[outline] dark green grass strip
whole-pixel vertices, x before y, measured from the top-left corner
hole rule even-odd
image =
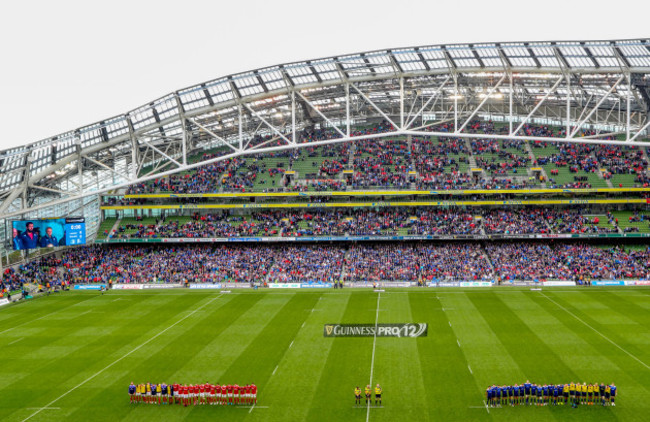
[[[258,387],[258,405],[265,405],[264,390],[274,371],[282,359],[303,323],[307,319],[318,300],[320,295],[305,295],[295,294],[270,321],[265,328],[240,355],[225,372],[221,378],[225,382],[242,384],[255,383]],[[220,411],[224,418],[230,421],[242,420],[250,416],[248,411],[232,407],[228,408],[211,409],[204,407],[198,407],[191,410],[189,417],[193,420],[215,416],[214,410]]]
[[[354,387],[358,386],[363,389],[369,380],[373,338],[331,338],[333,343],[317,387],[317,396],[312,402],[306,420],[311,421],[366,421],[366,407],[354,408]],[[375,323],[377,294],[365,292],[352,292],[341,321],[328,321],[328,323]]]
[[[422,377],[424,381],[426,400],[428,404],[428,416],[430,420],[471,420],[488,415],[484,409],[469,408],[470,404],[475,405],[480,405],[473,376],[469,372],[466,359],[456,341],[456,336],[440,303],[432,292],[432,295],[422,294],[409,294],[409,300],[414,322],[427,322],[429,326],[428,337],[416,339],[417,349],[422,369]]]

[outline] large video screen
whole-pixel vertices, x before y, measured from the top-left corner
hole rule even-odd
[[[18,220],[12,222],[12,226],[13,250],[19,250],[72,245],[81,245],[86,243],[86,231],[84,218],[60,218],[54,219]]]

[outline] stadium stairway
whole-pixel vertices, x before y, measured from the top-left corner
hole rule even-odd
[[[468,152],[469,166],[469,171],[471,175],[471,170],[472,168],[476,168],[478,167],[472,150],[471,143],[469,138],[466,138],[465,141]]]
[[[122,219],[121,218],[117,218],[116,221],[109,232],[109,235],[113,233],[116,233],[118,228],[120,227],[120,223]]]
[[[526,150],[531,158],[531,162],[536,161],[536,157],[530,144],[527,140],[524,143]],[[538,167],[541,168],[541,172],[544,178],[545,182],[541,183],[541,188],[544,189],[547,187],[546,184],[546,180],[548,180],[548,176],[544,168],[545,167],[534,165],[534,167]],[[530,170],[530,167],[527,167],[527,171],[530,177],[531,175],[532,177],[532,170]]]
[[[597,172],[598,177],[605,180],[607,187],[612,188],[614,187],[610,179],[604,179],[603,175],[599,168],[599,170]],[[597,161],[597,159],[594,151],[590,155],[590,157]]]

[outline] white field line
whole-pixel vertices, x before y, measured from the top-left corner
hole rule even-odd
[[[458,348],[459,347],[461,347],[459,340],[457,339]]]
[[[376,345],[378,321],[379,311],[379,305],[380,301],[381,293],[378,293],[377,303],[377,307],[375,325],[375,329],[373,339],[373,345],[371,362],[370,379],[369,384],[372,389],[373,374],[374,372],[374,365]],[[366,422],[368,422],[369,418],[370,410],[370,402],[367,407],[367,413]]]
[[[58,397],[23,420],[24,422],[39,414],[44,409],[48,408],[52,405],[78,388],[82,386],[102,373],[152,341],[182,322],[214,301],[223,295],[220,295],[213,298],[190,313],[169,326],[144,342],[130,351],[103,368],[80,383]]]
[[[13,341],[10,343],[7,344],[10,345],[11,345],[16,343],[22,340],[23,339],[25,338],[23,337],[22,337],[18,339]]]
[[[277,365],[276,366],[272,373],[272,376],[275,375],[276,372],[279,366],[279,364]]]
[[[484,405],[486,410],[488,414],[490,413],[489,408],[485,400],[483,400]]]
[[[570,311],[549,297],[542,293],[539,293],[560,308],[592,330],[598,334],[603,338],[616,347],[638,362],[646,368],[650,370],[650,366],[649,366],[634,355],[610,339],[590,325],[586,322]]]
[[[467,366],[469,370],[469,371],[473,376],[473,372],[469,364],[467,365],[469,366]]]
[[[291,348],[294,342],[293,339],[289,346],[289,348]]]
[[[252,411],[255,407],[256,403],[254,403],[251,407],[248,413],[251,413]]]

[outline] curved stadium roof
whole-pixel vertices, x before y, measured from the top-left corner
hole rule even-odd
[[[378,119],[391,121],[396,129],[392,134],[424,134],[435,122],[450,121],[455,122],[456,136],[473,136],[463,130],[471,118],[500,116],[510,123],[510,133],[500,138],[517,138],[524,123],[540,118],[569,126],[571,135],[563,141],[598,142],[598,139],[573,139],[580,127],[598,127],[603,132],[622,134],[630,144],[638,143],[646,133],[649,104],[650,39],[628,40],[486,43],[424,46],[373,51],[278,65],[227,76],[173,92],[128,112],[24,146],[0,151],[0,214],[15,215],[99,193],[113,188],[183,170],[206,163],[188,163],[187,157],[191,152],[217,145],[231,146],[228,154],[212,159],[302,146],[306,143],[299,133],[307,127],[330,127],[336,134],[335,138],[322,143],[354,140],[351,126]]]

